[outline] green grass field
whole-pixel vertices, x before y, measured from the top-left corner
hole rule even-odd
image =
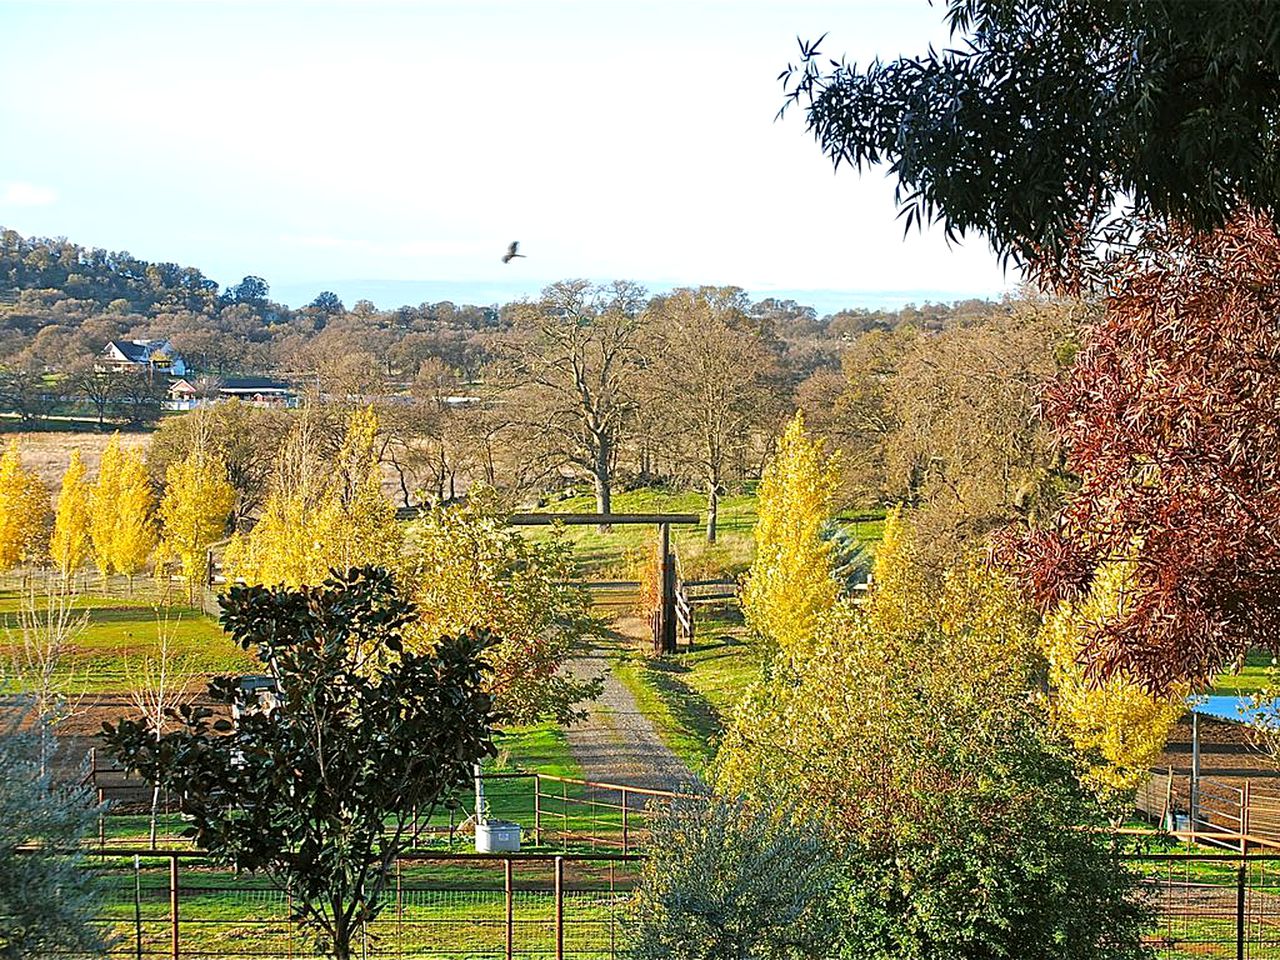
[[[71,649],[60,671],[65,692],[78,695],[122,692],[129,687],[130,665],[158,652],[161,630],[169,630],[172,640],[171,652],[194,674],[253,673],[261,669],[253,655],[240,649],[211,617],[198,610],[180,606],[160,606],[140,600],[81,596],[74,601],[73,621],[82,621],[74,636]],[[21,647],[21,612],[25,601],[18,592],[0,591],[0,657],[9,658]],[[37,611],[43,609],[44,598],[36,596]]]
[[[695,647],[659,661],[631,651],[614,660],[614,672],[635,698],[638,707],[654,724],[663,742],[695,772],[703,772],[713,757],[730,715],[747,688],[760,678],[763,657],[760,648],[751,641],[736,609],[719,609],[712,612],[704,610],[698,622],[699,635]]]

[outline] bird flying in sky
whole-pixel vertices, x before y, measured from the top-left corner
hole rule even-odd
[[[509,246],[507,253],[502,257],[502,261],[504,264],[508,263],[514,258],[520,257],[522,258],[526,256],[517,252],[519,244],[519,241],[513,241]]]

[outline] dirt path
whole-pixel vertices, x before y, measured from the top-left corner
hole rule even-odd
[[[586,779],[654,789],[678,789],[693,781],[693,773],[662,742],[652,723],[639,710],[634,699],[609,668],[609,658],[637,627],[627,621],[634,619],[642,629],[643,623],[636,618],[623,618],[613,623],[617,634],[594,647],[585,655],[570,662],[570,669],[580,678],[604,676],[602,697],[588,705],[588,719],[566,729],[570,750],[582,768]]]

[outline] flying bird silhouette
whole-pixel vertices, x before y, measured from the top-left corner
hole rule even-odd
[[[519,241],[513,241],[509,246],[507,253],[502,257],[502,261],[504,264],[508,263],[514,258],[520,257],[523,258],[526,256],[517,252],[519,244]]]

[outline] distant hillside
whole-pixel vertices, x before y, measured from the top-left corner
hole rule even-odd
[[[413,377],[422,363],[432,358],[467,377],[476,376],[507,329],[507,307],[461,305],[445,300],[381,311],[365,299],[348,306],[333,292],[322,293],[306,306],[294,309],[271,300],[269,282],[253,275],[224,290],[195,267],[142,261],[129,254],[81,246],[65,239],[28,238],[0,226],[0,367],[56,371],[87,364],[110,338],[169,339],[190,365],[203,373],[266,372],[309,372],[335,358],[366,357],[387,375]],[[810,306],[777,297],[755,301],[751,312],[768,320],[785,343],[796,378],[834,361],[844,343],[866,331],[912,325],[926,330],[966,324],[990,315],[996,305],[984,300],[910,306],[898,310],[848,309],[821,316]]]

